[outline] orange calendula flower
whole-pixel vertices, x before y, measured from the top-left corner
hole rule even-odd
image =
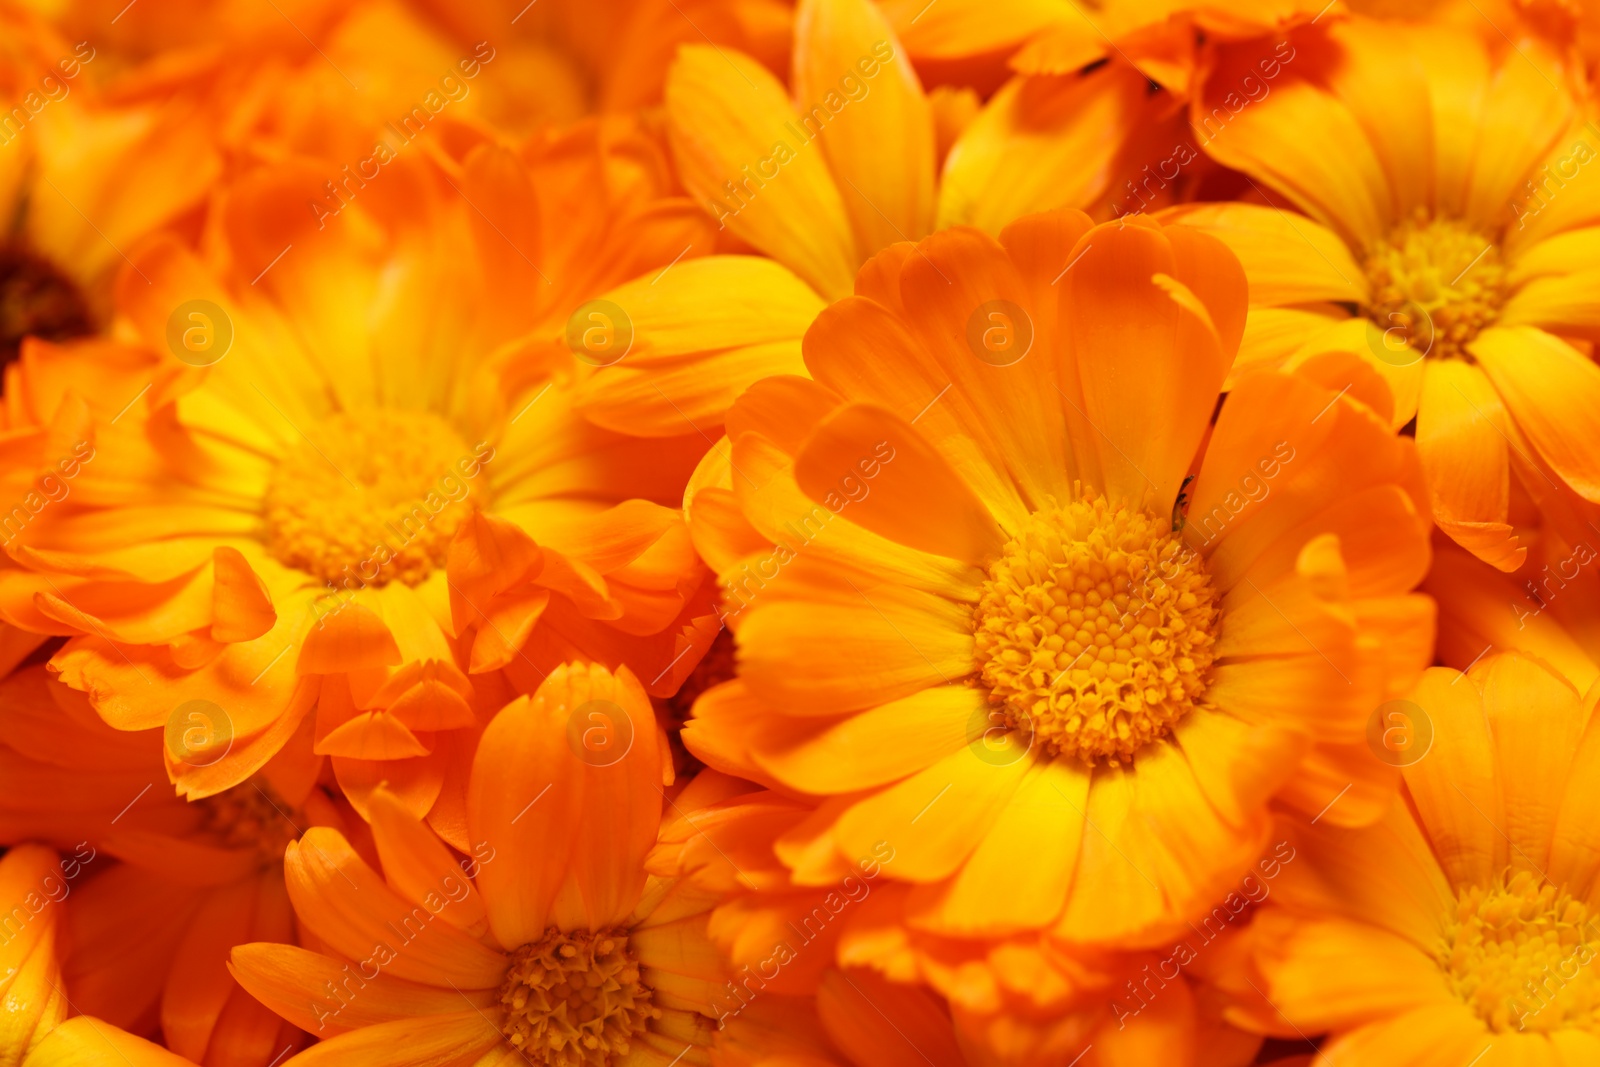
[[[686,475],[708,442],[698,435],[646,442],[598,429],[572,412],[572,352],[541,339],[591,292],[690,249],[705,227],[688,204],[665,196],[647,148],[600,122],[534,142],[523,157],[485,143],[446,171],[425,159],[398,162],[321,225],[305,207],[321,183],[314,164],[263,170],[232,188],[218,212],[230,264],[216,268],[169,240],[141,251],[119,289],[125,338],[161,362],[129,395],[98,395],[86,431],[95,458],[82,463],[64,498],[30,517],[7,547],[17,566],[0,573],[0,616],[26,631],[72,636],[51,665],[115,727],[136,730],[168,725],[188,701],[209,701],[218,735],[196,761],[170,733],[167,770],[186,796],[207,796],[237,785],[273,757],[314,707],[316,742],[359,808],[366,790],[385,777],[420,815],[445,794],[451,835],[460,840],[460,778],[473,732],[514,692],[574,655],[635,667],[654,695],[668,696],[695,663],[684,628],[703,581],[677,507]],[[570,210],[562,190],[598,182],[615,192],[563,226],[544,222]],[[100,394],[123,382],[88,378],[61,392]]]
[[[1496,32],[1358,19],[1291,33],[1289,51],[1278,55],[1254,46],[1220,47],[1204,90],[1194,99],[1192,121],[1207,153],[1248,175],[1268,204],[1214,204],[1175,209],[1178,217],[1223,239],[1239,256],[1250,280],[1251,308],[1237,374],[1263,366],[1301,367],[1328,352],[1358,352],[1393,393],[1392,423],[1399,428],[1413,420],[1435,521],[1460,544],[1502,569],[1515,570],[1525,552],[1507,519],[1511,475],[1539,494],[1546,478],[1593,502],[1600,501],[1600,440],[1592,431],[1592,412],[1600,407],[1600,369],[1580,344],[1595,337],[1592,244],[1600,218],[1600,185],[1593,162],[1600,154],[1577,73],[1535,40],[1515,48]]]
[[[664,801],[663,787],[665,745],[643,689],[628,671],[576,664],[557,668],[537,691],[502,708],[486,729],[471,770],[466,808],[470,847],[462,859],[381,787],[372,796],[373,833],[384,870],[380,876],[337,831],[312,830],[288,849],[285,861],[289,895],[301,923],[324,949],[320,954],[283,944],[252,944],[234,950],[231,968],[241,983],[280,1015],[324,1040],[295,1058],[294,1064],[386,1065],[528,1063],[553,1067],[710,1062],[706,1050],[715,1036],[709,1003],[723,972],[703,929],[713,899],[690,884],[647,876],[642,861],[655,842]],[[598,715],[618,737],[601,751],[581,740]]]
[[[1094,227],[1081,212],[1025,217],[994,238],[963,227],[887,250],[862,270],[855,294],[827,310],[805,337],[809,379],[771,378],[746,392],[729,417],[730,456],[708,455],[689,495],[690,530],[724,582],[725,619],[737,638],[739,679],[702,695],[683,737],[713,767],[826,799],[804,830],[806,864],[849,863],[886,839],[898,853],[886,876],[914,888],[905,906],[921,929],[965,937],[1044,929],[1067,943],[1154,946],[1228,890],[1266,844],[1272,804],[1346,823],[1373,820],[1392,796],[1393,779],[1360,740],[1370,711],[1413,681],[1432,649],[1432,602],[1408,592],[1427,569],[1428,549],[1414,449],[1369,408],[1303,375],[1264,373],[1241,383],[1212,417],[1245,317],[1245,282],[1234,257],[1208,235],[1140,220]]]
[[[71,1008],[135,1033],[161,1036],[166,1046],[197,1063],[265,1066],[304,1041],[302,1035],[267,1011],[226,976],[226,956],[235,945],[254,940],[295,941],[297,931],[284,889],[282,857],[286,844],[310,825],[365,829],[338,793],[318,784],[324,760],[312,754],[310,724],[251,780],[203,799],[186,803],[165,781],[160,732],[125,732],[104,724],[80,694],[50,679],[42,667],[29,667],[0,682],[0,843],[47,841],[63,851],[62,871],[48,896],[64,913],[60,989]],[[181,725],[184,732],[205,727],[198,721]]]
[[[1517,653],[1487,656],[1464,675],[1448,668],[1431,668],[1410,698],[1414,725],[1432,730],[1432,745],[1405,766],[1405,800],[1371,828],[1349,829],[1320,824],[1298,835],[1302,856],[1254,925],[1254,975],[1241,975],[1241,1016],[1268,1031],[1291,1036],[1332,1031],[1316,1064],[1360,1063],[1381,1067],[1499,1061],[1576,1067],[1600,1061],[1600,987],[1592,963],[1600,948],[1593,794],[1600,749],[1592,702],[1537,662]]]
[[[1165,105],[1151,94],[1145,77],[1125,65],[1030,86],[1014,78],[980,111],[975,98],[947,108],[930,96],[882,12],[868,0],[801,0],[787,87],[749,55],[702,45],[684,46],[668,76],[665,95],[667,132],[684,186],[728,235],[765,256],[709,256],[606,294],[630,319],[637,341],[628,358],[584,381],[579,400],[587,417],[618,432],[677,435],[686,419],[705,430],[720,427],[734,398],[762,376],[805,373],[799,341],[826,303],[846,296],[862,264],[888,246],[960,223],[994,232],[1024,213],[1099,202],[1115,174],[1138,169],[1117,164],[1142,119],[1155,117]]]

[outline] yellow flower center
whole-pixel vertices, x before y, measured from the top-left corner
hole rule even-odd
[[[1489,887],[1471,887],[1459,893],[1456,912],[1436,955],[1454,992],[1494,1030],[1551,1030],[1563,1027],[1600,1028],[1600,982],[1593,965],[1600,948],[1600,926],[1595,925],[1585,905],[1528,872],[1518,872]]]
[[[336,414],[317,427],[283,457],[271,477],[264,502],[268,546],[279,561],[342,587],[381,586],[397,579],[414,586],[443,564],[450,539],[470,512],[471,483],[459,476],[457,464],[471,454],[456,433],[440,417],[424,411],[371,410]]]
[[[202,813],[201,832],[211,837],[220,846],[233,849],[256,848],[267,863],[281,860],[286,846],[298,836],[295,813],[264,781],[252,779],[225,791],[193,802]]]
[[[1213,655],[1219,607],[1202,559],[1172,532],[1170,520],[1109,503],[1103,496],[1037,511],[990,567],[975,615],[975,638],[982,680],[1012,726],[1029,731],[1049,754],[1069,753],[1091,765],[1102,759],[1120,765],[1145,745],[1162,737],[1204,696]]]
[[[1420,211],[1370,248],[1364,266],[1372,291],[1366,314],[1383,333],[1386,348],[1398,352],[1404,344],[1424,355],[1442,358],[1464,358],[1466,345],[1496,318],[1506,295],[1506,270],[1498,245],[1456,219],[1433,219]]]
[[[642,983],[639,965],[629,951],[625,931],[575,931],[564,933],[552,926],[539,941],[524,945],[515,951],[499,995],[506,1014],[501,1028],[509,1043],[531,1062],[549,1067],[604,1067],[625,1057],[635,1036],[643,1032],[649,1020],[660,1016],[660,1009],[652,1005],[652,990]]]

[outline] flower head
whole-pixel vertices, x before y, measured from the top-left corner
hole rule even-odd
[[[1600,502],[1600,459],[1584,414],[1600,404],[1600,368],[1574,343],[1594,332],[1580,293],[1590,284],[1585,235],[1597,212],[1593,165],[1600,147],[1586,121],[1585,91],[1555,49],[1535,36],[1519,48],[1464,9],[1458,25],[1355,17],[1294,31],[1276,52],[1252,42],[1217,48],[1216,67],[1190,110],[1193,131],[1206,153],[1249,176],[1267,204],[1202,204],[1174,209],[1173,216],[1222,238],[1239,256],[1250,280],[1251,306],[1234,380],[1266,366],[1309,367],[1333,353],[1356,353],[1390,392],[1389,417],[1396,429],[1413,422],[1435,522],[1463,547],[1505,571],[1520,567],[1528,549],[1510,522],[1512,477],[1537,499],[1566,492],[1589,504]],[[1239,85],[1265,85],[1266,92],[1240,96]]]
[[[703,553],[722,575],[725,617],[737,638],[739,678],[700,697],[684,741],[713,767],[821,799],[804,854],[780,852],[791,867],[854,861],[883,839],[898,853],[886,877],[913,888],[905,906],[919,929],[969,938],[1038,930],[1075,945],[1156,946],[1238,880],[1267,842],[1270,801],[1326,818],[1370,822],[1387,804],[1393,780],[1359,742],[1366,716],[1422,669],[1432,636],[1431,604],[1408,594],[1428,562],[1414,454],[1365,404],[1302,375],[1262,374],[1240,381],[1211,420],[1246,309],[1238,263],[1211,237],[1142,220],[1093,227],[1081,213],[1025,217],[995,239],[961,228],[884,252],[861,273],[856,294],[825,311],[805,339],[810,380],[775,377],[746,392],[729,416],[730,458],[707,457],[690,493],[690,526]]]
[[[295,1063],[407,1063],[423,1049],[475,1058],[493,1053],[551,1067],[592,1067],[684,1056],[701,1063],[714,1035],[710,998],[723,974],[705,934],[706,913],[715,899],[686,883],[649,876],[644,865],[665,805],[693,801],[668,799],[665,747],[644,689],[625,668],[615,674],[596,664],[558,667],[537,691],[504,707],[485,728],[468,781],[466,819],[470,848],[459,855],[381,786],[370,798],[380,875],[337,831],[310,830],[285,855],[288,894],[300,921],[322,947],[320,954],[282,944],[250,944],[235,950],[230,968],[241,983],[281,1016],[324,1039]]]
[[[1411,1062],[1424,1051],[1443,1057],[1528,1056],[1558,1063],[1583,1063],[1600,1040],[1600,990],[1590,965],[1600,944],[1593,851],[1583,843],[1592,818],[1590,762],[1597,750],[1586,705],[1568,683],[1531,658],[1511,653],[1487,656],[1466,673],[1432,668],[1409,699],[1414,717],[1434,734],[1430,752],[1404,768],[1406,805],[1396,805],[1380,823],[1359,830],[1317,826],[1297,837],[1305,858],[1284,880],[1252,930],[1256,991],[1238,980],[1244,1017],[1266,1032],[1332,1032],[1318,1064],[1386,1054],[1395,1062]]]

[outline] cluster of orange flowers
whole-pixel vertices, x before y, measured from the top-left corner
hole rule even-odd
[[[1577,0],[0,0],[0,830],[0,1067],[964,1067],[1594,1067],[1600,1051],[1600,95],[1600,5]]]

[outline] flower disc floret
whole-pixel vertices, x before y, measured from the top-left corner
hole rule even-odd
[[[1088,764],[1128,762],[1144,746],[1164,736],[1205,697],[1213,655],[1219,607],[1202,559],[1171,530],[1171,522],[1096,496],[1036,511],[990,566],[975,614],[975,637],[981,680],[1012,726],[1029,731],[1050,754],[1068,753]]]

